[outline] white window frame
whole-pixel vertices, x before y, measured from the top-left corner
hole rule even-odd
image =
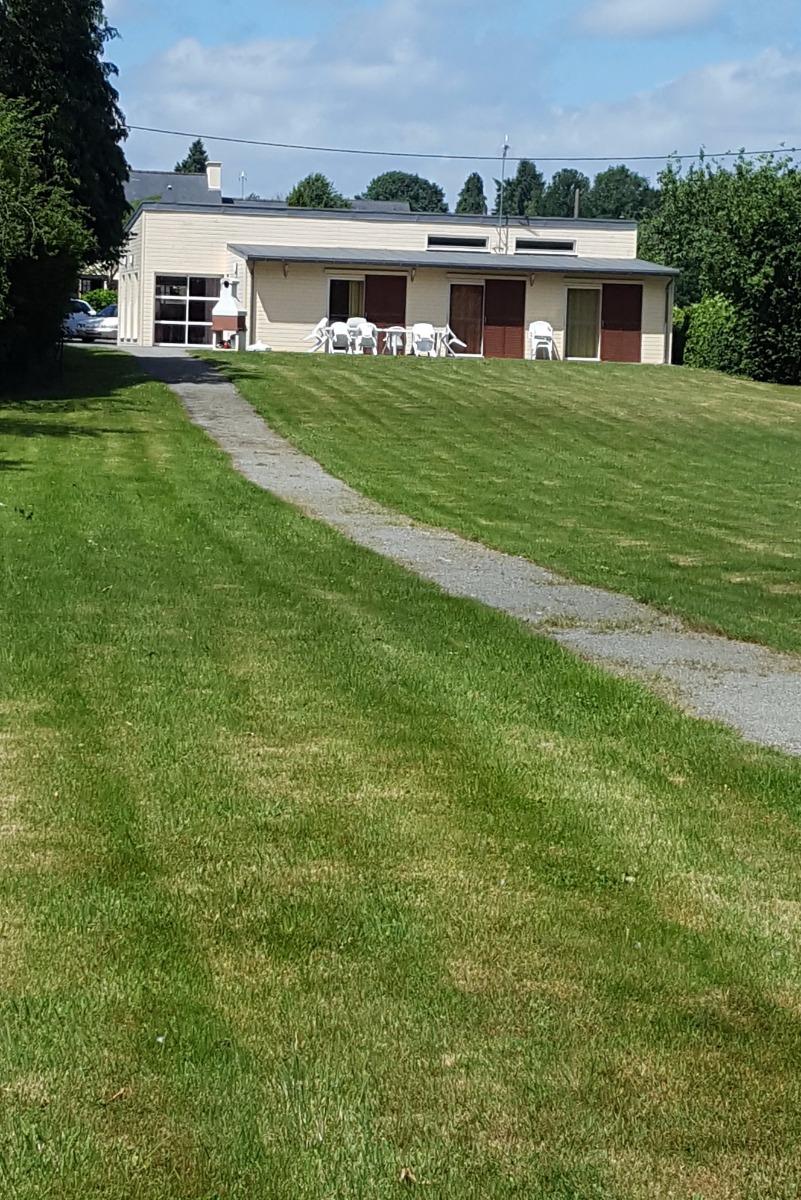
[[[189,342],[188,337],[189,328],[205,328],[211,331],[212,325],[211,320],[201,322],[189,320],[189,305],[191,301],[210,302],[215,301],[220,297],[200,296],[190,295],[190,279],[212,280],[222,282],[225,276],[216,274],[204,275],[198,273],[194,275],[189,274],[185,275],[166,271],[159,271],[153,275],[153,294],[154,298],[153,319],[153,337],[154,345],[197,347],[212,346],[213,338],[206,342]],[[186,317],[184,321],[172,320],[159,320],[156,316],[156,305],[159,300],[176,303],[184,302]],[[159,277],[178,279],[186,279],[186,296],[173,296],[157,291],[157,281]],[[156,339],[156,325],[182,326],[185,332],[185,340],[181,342],[161,342]]]

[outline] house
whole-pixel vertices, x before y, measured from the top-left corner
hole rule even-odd
[[[657,363],[669,362],[675,270],[637,259],[637,224],[631,221],[513,217],[499,226],[497,217],[409,212],[407,206],[356,202],[351,210],[292,209],[282,202],[225,200],[219,188],[219,164],[210,164],[208,193],[202,202],[176,194],[143,200],[129,221],[129,241],[119,271],[120,339],[122,344],[199,346],[213,344],[211,313],[224,280],[228,280],[244,314],[245,342],[261,341],[276,350],[309,352],[308,333],[323,315],[333,320],[361,315],[378,325],[449,324],[473,356],[523,358],[528,352],[525,332],[530,322],[544,318],[553,326],[559,356],[573,359]]]

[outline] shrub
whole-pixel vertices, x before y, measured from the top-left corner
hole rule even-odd
[[[99,311],[109,305],[116,305],[118,301],[118,294],[115,290],[98,288],[83,294],[81,298],[97,311]]]
[[[684,365],[721,371],[730,374],[744,374],[744,361],[747,349],[743,339],[743,324],[741,315],[733,303],[719,293],[705,298],[687,308],[686,335],[684,347]]]

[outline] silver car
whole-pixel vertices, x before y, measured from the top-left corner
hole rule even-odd
[[[118,341],[118,308],[116,304],[112,304],[105,307],[92,317],[88,317],[80,328],[79,336],[84,341],[105,340]]]

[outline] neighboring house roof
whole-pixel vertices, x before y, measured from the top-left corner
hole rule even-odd
[[[160,171],[140,171],[131,169],[128,182],[124,186],[126,199],[131,206],[145,202],[157,200],[165,204],[216,206],[221,204],[222,198],[220,190],[209,189],[206,173],[188,174]]]
[[[455,222],[497,229],[498,217],[490,215],[469,215],[415,212],[399,208],[392,202],[370,202],[369,210],[361,207],[365,202],[355,202],[360,206],[349,209],[309,209],[290,207],[281,201],[250,201],[225,198],[219,209],[220,213],[230,212],[229,205],[235,206],[238,216],[263,216],[271,213],[285,215],[290,214],[297,220],[343,220],[427,225],[440,223],[453,226]],[[638,222],[631,220],[583,218],[556,218],[513,216],[508,218],[508,228],[522,232],[553,229],[584,229],[637,230]],[[183,202],[174,199],[167,203],[146,203],[141,207],[150,211],[176,209],[182,212],[208,212],[209,203]],[[129,224],[133,224],[141,209],[135,213]],[[197,177],[184,175],[184,180]],[[167,172],[168,179],[175,178]]]
[[[454,270],[474,270],[522,274],[537,272],[554,272],[587,275],[645,275],[674,276],[680,273],[671,268],[638,259],[582,257],[566,254],[543,254],[539,253],[501,254],[431,250],[401,250],[329,247],[304,247],[273,245],[229,244],[228,249],[238,256],[251,261],[271,261],[394,268],[438,267]]]

